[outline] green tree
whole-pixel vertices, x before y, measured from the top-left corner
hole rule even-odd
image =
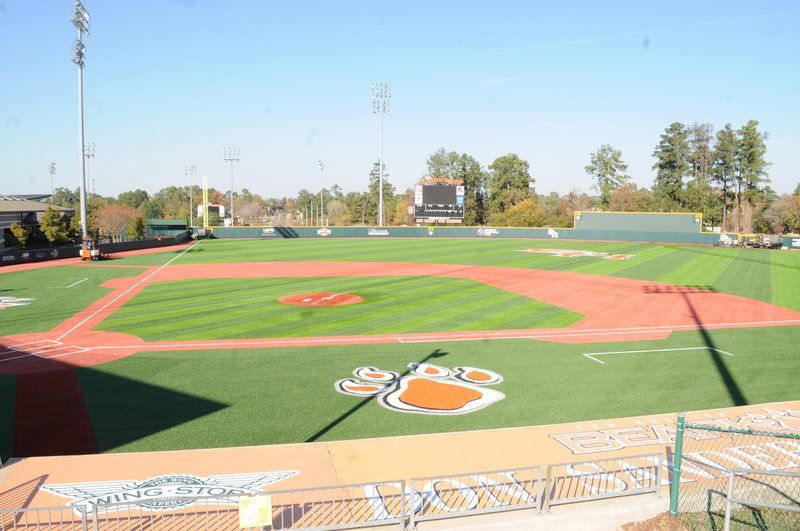
[[[144,239],[146,232],[146,221],[143,215],[139,210],[133,216],[125,230],[127,239],[138,240]]]
[[[26,246],[28,239],[28,234],[26,230],[15,222],[10,227],[11,233],[17,245],[24,248]]]
[[[714,128],[712,124],[708,123],[694,123],[689,128],[689,144],[690,150],[689,157],[690,173],[695,181],[702,181],[709,182],[714,160],[714,150],[712,144],[714,137]]]
[[[367,220],[374,220],[377,225],[380,181],[379,168],[379,162],[375,162],[370,173],[368,193]],[[384,223],[388,225],[393,222],[395,208],[394,201],[395,187],[389,183],[388,179],[389,175],[384,164],[383,173],[383,188],[384,210]]]
[[[681,122],[674,122],[660,135],[660,140],[653,153],[656,161],[652,168],[657,172],[653,190],[662,205],[671,210],[682,207],[682,195],[684,184],[684,179],[689,169],[689,147],[688,140],[689,132]]]
[[[736,153],[735,194],[737,217],[737,230],[742,230],[742,201],[746,199],[752,206],[756,201],[763,200],[765,186],[769,181],[767,174],[768,163],[765,158],[768,133],[758,131],[759,122],[751,119],[737,131],[738,143]]]
[[[164,212],[163,200],[160,198],[154,198],[142,204],[138,207],[138,209],[146,219],[160,219],[165,217]]]
[[[528,198],[508,208],[505,212],[505,225],[512,227],[541,227],[546,223],[547,215],[536,198]]]
[[[797,187],[796,187],[793,195],[798,196],[800,196],[800,183],[798,183]]]
[[[66,188],[58,187],[53,191],[52,200],[54,205],[77,210],[79,207],[79,189],[72,191]]]
[[[51,246],[57,244],[67,241],[68,235],[68,226],[67,221],[59,210],[48,206],[43,214],[40,225],[40,229]]]
[[[465,153],[461,154],[441,148],[427,158],[427,176],[432,177],[441,177],[460,181],[464,187],[464,225],[478,225],[485,224],[487,215],[486,206],[486,190],[488,175],[479,162],[473,157]]]
[[[491,174],[487,184],[490,213],[502,213],[512,206],[531,197],[534,192],[533,188],[534,180],[529,173],[529,163],[513,153],[495,159],[489,167]]]
[[[713,152],[713,164],[711,172],[712,181],[716,183],[720,189],[721,195],[720,199],[722,203],[721,211],[721,227],[723,231],[728,230],[728,219],[727,217],[729,201],[734,184],[736,171],[736,162],[738,146],[737,135],[729,123],[716,133],[716,140]]]
[[[614,190],[630,181],[630,176],[625,173],[629,166],[623,162],[621,156],[621,151],[605,143],[596,150],[590,157],[590,164],[585,167],[585,171],[594,178],[595,182],[594,187],[600,194],[601,205],[605,209],[609,208],[611,196]]]
[[[149,194],[144,190],[138,189],[136,190],[124,192],[118,195],[117,200],[120,203],[137,209],[149,201]]]

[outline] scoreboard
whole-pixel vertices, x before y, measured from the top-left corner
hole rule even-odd
[[[418,220],[461,220],[464,216],[464,187],[450,184],[417,184],[415,188],[415,195],[414,218]]]

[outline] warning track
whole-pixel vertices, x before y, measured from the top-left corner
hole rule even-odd
[[[556,271],[483,266],[411,263],[363,262],[284,262],[177,264],[180,254],[162,266],[146,268],[138,277],[116,278],[106,283],[113,291],[63,322],[49,332],[0,337],[0,374],[18,374],[53,371],[104,363],[143,351],[329,346],[333,345],[524,339],[569,343],[627,341],[665,338],[675,331],[686,330],[800,325],[800,312],[732,295],[641,280]],[[570,327],[553,329],[501,330],[481,331],[221,340],[147,342],[133,335],[92,330],[98,324],[151,283],[186,279],[320,277],[341,276],[427,276],[469,279],[582,314],[586,317]]]

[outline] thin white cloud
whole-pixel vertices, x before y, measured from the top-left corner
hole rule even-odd
[[[508,77],[504,78],[498,78],[486,80],[479,83],[480,86],[487,86],[503,84],[508,83],[515,80],[515,77]]]
[[[501,55],[560,48],[613,40],[632,37],[647,36],[652,34],[663,33],[721,25],[733,23],[750,21],[774,17],[781,17],[798,14],[800,11],[788,11],[784,12],[750,16],[699,22],[689,24],[641,30],[572,40],[562,41],[494,52],[486,55]]]

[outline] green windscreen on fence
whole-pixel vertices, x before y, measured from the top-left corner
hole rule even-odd
[[[702,218],[700,214],[688,213],[641,213],[619,212],[575,212],[575,229],[613,231],[635,231],[685,233],[699,233],[702,229]]]

